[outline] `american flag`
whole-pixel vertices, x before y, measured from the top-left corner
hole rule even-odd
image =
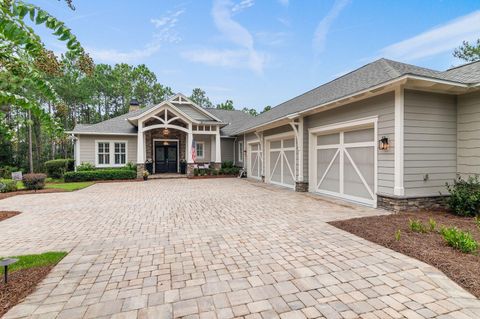
[[[192,139],[192,144],[191,149],[192,147],[191,151],[192,155],[192,161],[195,162],[196,160],[196,143],[194,139]]]

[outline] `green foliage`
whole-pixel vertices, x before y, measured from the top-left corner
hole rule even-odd
[[[232,165],[231,167],[229,166],[222,167],[219,172],[222,175],[234,175],[234,176],[238,175],[240,170],[239,168]]]
[[[471,44],[467,41],[463,41],[462,45],[456,49],[454,51],[453,56],[468,62],[472,62],[479,61],[480,59],[480,39],[477,39],[476,43],[472,44]]]
[[[11,176],[12,172],[22,171],[17,167],[15,166],[9,166],[7,165],[0,168],[0,178],[9,179],[11,179]]]
[[[224,161],[223,163],[222,161],[221,168],[233,168],[234,166],[233,161]]]
[[[465,232],[455,227],[448,227],[450,228],[443,227],[441,230],[441,234],[444,239],[448,245],[465,253],[473,253],[477,251],[478,247],[478,243],[473,237],[470,232]]]
[[[89,181],[87,182],[82,182],[62,183],[47,183],[45,187],[45,188],[50,189],[61,189],[67,191],[73,191],[82,189],[90,186],[94,184],[94,182]]]
[[[479,214],[480,210],[480,182],[477,175],[473,177],[469,177],[466,181],[459,176],[451,185],[447,183],[446,186],[450,194],[450,195],[447,199],[447,204],[450,210],[452,210],[456,215],[463,216],[474,216]]]
[[[258,114],[257,110],[256,109],[244,107],[242,110],[244,112],[253,116],[257,116]]]
[[[17,191],[18,189],[17,185],[17,181],[12,180],[8,179],[2,179],[4,180],[0,180],[0,193],[4,193]]]
[[[190,97],[189,98],[196,104],[201,107],[206,108],[212,108],[213,106],[212,102],[210,100],[206,95],[205,91],[199,88],[194,88]]]
[[[226,100],[225,102],[219,104],[218,103],[216,107],[217,109],[230,110],[234,110],[233,100]]]
[[[134,162],[128,161],[130,162],[126,163],[125,169],[127,169],[135,171],[137,170],[136,164],[132,163]]]
[[[199,174],[199,169],[198,168],[194,168],[193,173],[194,176],[198,176]]]
[[[479,231],[480,231],[480,215],[476,215],[478,216],[475,216],[475,223]]]
[[[101,170],[87,171],[68,172],[64,174],[64,178],[65,182],[79,182],[88,181],[109,180],[136,179],[136,172],[132,170],[126,169],[99,169]]]
[[[437,224],[435,220],[433,218],[429,218],[429,229],[431,232],[435,231]]]
[[[19,261],[9,266],[9,272],[12,272],[23,269],[29,269],[34,267],[38,267],[54,265],[56,264],[68,254],[65,252],[45,252],[47,253],[29,255],[17,256],[13,256],[9,258],[15,258]],[[2,266],[0,269],[0,273],[3,274],[4,270]]]
[[[76,167],[77,172],[84,171],[94,171],[96,169],[94,165],[88,162],[84,162],[79,165],[78,164],[77,169]]]
[[[51,160],[44,163],[47,174],[49,177],[58,179],[63,177],[64,173],[68,171],[73,171],[74,167],[74,160],[72,159],[58,159],[54,160]]]
[[[260,113],[261,114],[266,112],[272,109],[273,108],[269,105],[265,107]]]
[[[27,174],[23,175],[23,183],[26,189],[33,190],[37,191],[35,190],[43,189],[45,186],[45,180],[47,176],[45,174],[37,173],[30,173],[32,174]]]
[[[401,231],[399,228],[395,233],[395,239],[396,241],[400,241],[401,237]]]
[[[415,220],[409,219],[409,228],[414,232],[422,233],[426,233],[427,231],[427,227],[423,224],[421,220]]]

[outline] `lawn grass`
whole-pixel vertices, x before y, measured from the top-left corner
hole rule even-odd
[[[47,183],[44,188],[51,189],[61,189],[67,191],[73,191],[82,189],[90,186],[94,184],[94,182],[89,181],[87,182],[81,182],[61,183]]]
[[[64,258],[67,254],[66,252],[48,252],[41,254],[37,254],[18,256],[7,257],[10,258],[14,258],[19,259],[19,261],[9,266],[9,272],[13,272],[18,270],[31,268],[36,267],[48,266],[57,264],[60,260]],[[1,267],[0,274],[3,274],[5,268]]]

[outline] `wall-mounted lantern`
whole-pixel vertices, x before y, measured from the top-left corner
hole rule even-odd
[[[378,147],[380,151],[381,150],[388,151],[389,149],[389,141],[387,137],[383,136],[379,141]]]
[[[168,136],[170,132],[169,129],[165,128],[162,132],[163,136]]]

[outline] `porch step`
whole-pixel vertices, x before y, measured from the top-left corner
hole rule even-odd
[[[186,174],[170,173],[164,173],[162,174],[153,174],[148,177],[150,179],[176,179],[187,178],[187,176]]]

